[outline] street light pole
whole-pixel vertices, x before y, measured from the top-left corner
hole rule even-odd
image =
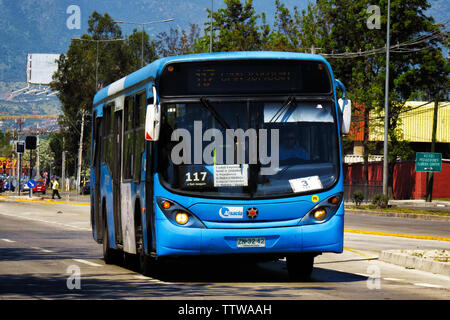
[[[142,27],[141,47],[141,67],[145,66],[144,65],[144,37],[145,25],[147,25],[157,23],[161,23],[174,21],[176,19],[166,19],[164,20],[160,20],[147,22],[141,23],[143,22],[132,22],[120,20],[116,20],[112,21],[115,23],[132,24],[137,25],[141,25]]]
[[[116,39],[104,39],[98,40],[94,39],[74,38],[71,40],[80,41],[85,41],[96,42],[96,83],[95,87],[96,86],[95,90],[97,91],[98,89],[98,70],[99,62],[98,64],[99,54],[99,43],[102,42],[110,42],[119,41],[123,41],[127,40],[122,38]]]
[[[390,0],[388,0],[387,21],[387,30],[386,53],[386,69],[385,92],[385,115],[384,138],[384,146],[383,169],[383,194],[388,197],[388,139],[389,119],[389,115],[388,117],[389,112],[388,108],[389,96],[389,58],[390,36]]]
[[[211,0],[211,11],[210,28],[210,53],[212,53],[212,49],[213,35],[212,36],[213,28],[213,0]]]
[[[76,185],[77,195],[78,195],[80,191],[81,178],[81,174],[82,156],[83,137],[84,129],[85,114],[83,110],[82,115],[81,132],[80,136],[79,151],[78,159],[77,178],[77,187]]]

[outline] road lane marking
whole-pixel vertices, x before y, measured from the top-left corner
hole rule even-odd
[[[367,259],[375,259],[379,257],[376,257],[370,256],[364,253],[354,249],[348,248],[344,248],[345,251],[348,251],[354,253],[363,257]]]
[[[53,253],[54,251],[49,250],[37,247],[31,247],[31,249],[39,250],[40,251],[46,253]]]
[[[97,267],[101,267],[104,266],[96,263],[95,263],[85,260],[81,259],[73,259],[74,261],[85,264],[91,266]]]
[[[442,286],[438,285],[431,284],[425,283],[412,283],[416,286],[426,287],[433,288],[443,288]]]
[[[370,231],[364,230],[344,229],[345,234],[346,233],[351,233],[364,234],[371,235],[388,236],[399,237],[415,239],[428,240],[446,241],[450,241],[450,238],[444,237],[429,236],[417,235],[407,234],[403,234],[384,232]]]
[[[9,239],[0,239],[2,240],[9,243],[12,243],[17,242]]]
[[[396,282],[406,281],[401,279],[395,278],[383,278],[383,280],[390,281],[398,281]]]
[[[0,213],[0,215],[2,215],[15,218],[23,219],[37,222],[41,222],[45,223],[52,224],[65,227],[73,228],[78,230],[87,231],[91,231],[91,229],[89,228],[85,228],[67,224],[57,222],[34,218],[16,215],[10,214]]]

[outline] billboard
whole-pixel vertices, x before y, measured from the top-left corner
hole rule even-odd
[[[48,85],[52,80],[52,76],[56,71],[58,67],[56,60],[60,59],[59,58],[60,54],[28,54],[27,63],[27,81],[29,84],[33,84]]]

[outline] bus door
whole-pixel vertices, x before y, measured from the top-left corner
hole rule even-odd
[[[95,169],[94,183],[93,188],[93,194],[92,196],[94,204],[93,208],[94,212],[94,216],[96,229],[96,234],[101,235],[103,225],[103,221],[101,221],[100,206],[100,188],[101,166],[102,135],[103,130],[102,125],[102,117],[97,117],[97,113],[95,111],[93,118],[95,122],[94,123],[93,137],[94,141],[93,160],[93,165]]]
[[[122,132],[123,114],[123,110],[116,110],[114,114],[114,131],[113,154],[112,176],[113,188],[113,197],[114,219],[115,231],[116,235],[117,243],[123,243],[122,229],[121,218],[121,181],[122,147]]]

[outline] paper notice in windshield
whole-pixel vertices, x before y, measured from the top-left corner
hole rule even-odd
[[[321,182],[319,176],[309,176],[311,177],[307,177],[289,180],[289,182],[294,193],[304,192],[312,190],[322,189],[323,187]]]
[[[240,186],[248,186],[248,164],[242,165],[214,165],[214,187],[225,187],[229,186],[233,187]]]

